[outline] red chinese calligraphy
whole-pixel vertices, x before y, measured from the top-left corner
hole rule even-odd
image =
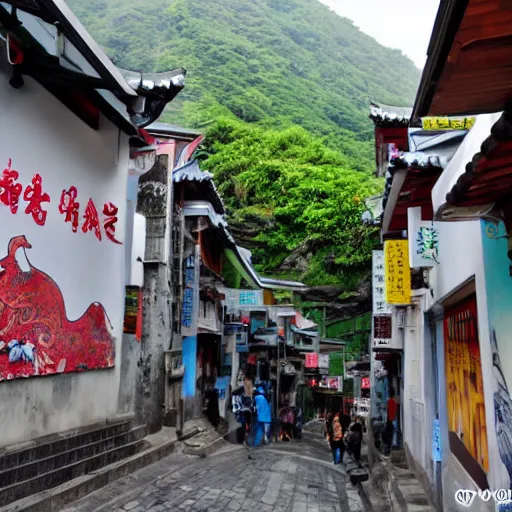
[[[19,173],[16,171],[11,169],[12,161],[13,160],[9,159],[7,168],[3,170],[3,174],[0,178],[0,202],[9,207],[13,214],[17,213],[18,207],[18,203],[22,190],[22,185],[15,182],[19,177]]]
[[[65,222],[72,222],[72,230],[75,234],[77,232],[79,219],[79,208],[80,204],[76,201],[77,195],[77,191],[76,187],[72,186],[67,191],[63,189],[59,205],[59,212],[66,215]]]
[[[117,244],[121,244],[123,243],[115,239],[115,225],[118,221],[117,212],[118,214],[118,209],[113,203],[109,202],[104,204],[103,214],[107,217],[104,221],[104,227],[106,236],[113,242]]]
[[[25,210],[25,214],[31,214],[35,222],[40,226],[44,226],[48,212],[42,209],[42,203],[46,202],[50,203],[50,196],[42,191],[42,177],[37,173],[32,179],[32,185],[27,186],[24,192],[23,199],[29,203]]]
[[[84,215],[84,222],[82,226],[82,230],[85,234],[89,231],[94,231],[95,236],[101,241],[102,238],[97,209],[93,202],[91,198],[90,198],[86,207]]]

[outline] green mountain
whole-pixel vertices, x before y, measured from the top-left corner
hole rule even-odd
[[[342,284],[352,290],[367,268],[375,241],[370,231],[359,223],[363,198],[383,185],[370,174],[373,169],[373,127],[367,116],[371,99],[397,105],[411,105],[419,79],[419,70],[399,51],[385,48],[316,0],[208,0],[69,0],[70,6],[118,66],[141,71],[162,71],[179,67],[187,68],[186,88],[165,112],[162,120],[189,127],[203,128],[208,133],[203,153],[207,158],[203,166],[215,173],[218,185],[229,208],[235,237],[253,249],[255,262],[267,273],[285,272],[313,284]]]

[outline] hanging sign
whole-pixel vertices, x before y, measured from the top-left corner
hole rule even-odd
[[[372,256],[373,265],[372,266],[372,279],[373,313],[374,315],[387,314],[391,314],[391,307],[386,303],[385,296],[385,281],[384,258],[384,251],[381,250],[377,251],[373,251]]]
[[[476,121],[476,117],[459,117],[455,118],[447,117],[426,117],[422,119],[422,129],[426,131],[446,131],[469,130],[473,127]]]
[[[305,359],[305,367],[308,368],[318,368],[318,353],[307,353]]]
[[[384,242],[385,264],[385,291],[386,303],[394,305],[409,305],[411,302],[411,275],[409,263],[408,244],[408,240],[390,240]]]
[[[134,286],[126,286],[125,305],[125,310],[123,332],[127,334],[134,334],[137,336],[137,340],[140,341],[140,336],[142,317],[141,318],[142,306],[141,288]]]
[[[384,251],[373,251],[372,258],[373,259],[372,274],[373,308],[373,347],[379,347],[391,345],[392,331],[392,324],[391,307],[386,303],[385,294],[385,264]]]
[[[364,389],[370,389],[370,378],[366,377],[363,377],[361,383],[361,388]]]
[[[329,368],[329,354],[319,354],[318,357],[318,368],[327,371]]]
[[[421,220],[421,207],[408,208],[408,232],[410,248],[409,253],[409,263],[411,268],[427,268],[436,266],[439,262],[439,234],[437,222],[427,222]]]
[[[433,462],[442,462],[441,451],[441,438],[440,423],[438,419],[433,419],[433,427],[432,450],[432,458]]]

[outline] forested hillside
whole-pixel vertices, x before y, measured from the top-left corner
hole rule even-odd
[[[243,244],[251,247],[261,270],[273,274],[284,271],[313,284],[340,284],[351,289],[367,267],[373,239],[359,221],[364,197],[378,190],[381,185],[370,174],[373,169],[373,127],[367,116],[370,99],[398,105],[411,105],[419,77],[419,70],[398,51],[385,48],[315,0],[128,0],[68,0],[76,14],[119,66],[134,70],[161,71],[181,67],[187,68],[186,87],[165,113],[163,120],[189,127],[202,128],[207,134],[203,167],[212,171],[229,207],[235,235]]]

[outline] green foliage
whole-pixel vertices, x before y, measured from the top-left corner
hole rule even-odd
[[[355,27],[351,21],[340,17],[316,0],[157,0],[69,0],[70,6],[118,66],[141,71],[163,71],[185,66],[187,70],[186,88],[167,108],[161,120],[185,126],[204,129],[207,133],[204,167],[213,172],[232,219],[242,224],[255,217],[262,220],[263,227],[253,241],[259,247],[252,253],[258,270],[274,274],[291,252],[300,252],[301,245],[307,247],[308,272],[296,276],[311,285],[342,284],[349,291],[354,289],[369,263],[376,240],[373,232],[361,224],[362,200],[382,188],[382,183],[369,175],[374,165],[372,125],[368,118],[368,106],[371,99],[397,105],[411,105],[420,73],[399,51],[385,48]]]
[[[398,51],[383,47],[370,37],[359,31],[350,20],[338,16],[316,0],[210,0],[206,3],[198,0],[70,0],[70,5],[92,34],[119,66],[142,71],[163,71],[180,67],[188,69],[186,88],[169,107],[163,119],[173,123],[196,127],[227,114],[274,129],[298,125],[323,138],[329,146],[343,153],[350,161],[353,168],[368,169],[373,165],[372,126],[368,119],[368,103],[372,99],[395,105],[411,104],[419,78],[419,71],[410,60]]]
[[[325,259],[330,252],[334,254],[334,268],[346,271],[367,267],[375,241],[372,231],[361,223],[363,204],[361,199],[376,192],[381,184],[368,174],[350,170],[343,155],[326,147],[302,128],[294,127],[281,131],[264,129],[232,119],[219,119],[207,133],[205,150],[210,156],[203,165],[215,174],[218,186],[230,211],[235,211],[239,222],[247,215],[253,216],[265,208],[262,216],[272,220],[254,239],[262,245],[253,252],[254,261],[262,271],[271,272],[291,252],[298,249],[306,239],[315,252],[306,275],[301,277],[311,283],[320,284],[335,280],[334,275],[326,275]]]

